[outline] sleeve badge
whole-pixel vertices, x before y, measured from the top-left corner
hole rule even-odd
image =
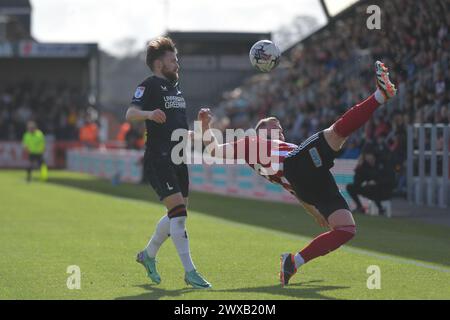
[[[139,99],[143,97],[144,93],[146,88],[143,86],[139,86],[141,87],[137,87],[136,92],[135,90],[134,98]]]

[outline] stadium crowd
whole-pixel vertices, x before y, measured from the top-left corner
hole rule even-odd
[[[364,145],[371,144],[381,145],[382,153],[390,151],[398,176],[402,175],[406,158],[406,128],[409,123],[449,123],[450,88],[450,2],[442,0],[429,1],[396,0],[392,1],[378,1],[382,10],[381,30],[369,30],[366,26],[367,4],[358,5],[340,18],[290,50],[287,60],[280,67],[269,74],[256,75],[241,87],[226,93],[216,112],[219,116],[218,128],[250,128],[261,118],[270,115],[278,117],[286,130],[285,134],[290,141],[299,143],[314,133],[331,125],[346,109],[370,95],[374,91],[373,62],[380,59],[388,65],[399,90],[399,96],[378,112],[373,120],[362,129],[362,134],[353,136],[342,153],[343,158],[358,158]]]
[[[32,120],[36,122],[41,129],[46,135],[53,136],[56,140],[65,141],[73,141],[79,139],[84,127],[90,122],[92,123],[87,101],[86,96],[76,89],[63,84],[57,86],[44,83],[23,82],[19,85],[13,85],[6,87],[0,87],[0,141],[16,141],[21,140],[22,136],[26,130],[26,125],[27,121]]]

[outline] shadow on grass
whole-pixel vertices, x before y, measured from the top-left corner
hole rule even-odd
[[[144,284],[144,285],[135,286],[146,290],[147,292],[139,295],[119,297],[114,300],[159,300],[165,298],[180,299],[184,293],[188,293],[196,289],[187,288],[175,290],[168,290],[159,288],[155,285]]]
[[[351,241],[350,246],[401,257],[450,266],[450,257],[447,252],[450,246],[450,227],[430,225],[411,221],[407,219],[388,219],[380,217],[358,216],[354,217],[358,226],[358,235]],[[189,209],[211,216],[245,224],[261,227],[311,238],[324,231],[315,224],[308,214],[299,206],[286,204],[234,198],[197,192],[191,192],[189,202]],[[60,173],[61,177],[50,178],[49,183],[117,197],[160,203],[152,189],[146,185],[122,184],[118,186],[114,186],[108,181],[82,175],[77,175],[70,173]],[[299,248],[291,248],[295,250]]]
[[[271,286],[257,287],[241,288],[237,289],[221,290],[214,290],[215,292],[238,293],[262,293],[275,295],[284,297],[288,299],[296,298],[297,299],[335,299],[335,298],[327,296],[323,293],[327,292],[337,290],[349,289],[350,287],[341,286],[321,285],[316,284],[323,281],[321,280],[312,280],[314,281],[303,282],[291,284],[283,288],[279,284]]]
[[[279,285],[233,289],[217,290],[213,288],[206,291],[203,291],[211,294],[206,298],[213,301],[215,297],[214,293],[248,293],[269,294],[283,297],[287,299],[336,299],[323,294],[326,292],[337,290],[349,289],[351,287],[337,286],[324,286],[316,284],[323,281],[321,280],[313,280],[305,282],[296,283],[283,288]],[[140,285],[136,286],[144,289],[148,292],[133,296],[119,297],[115,300],[159,300],[163,298],[181,299],[182,295],[189,292],[195,291],[197,290],[188,288],[177,290],[167,290],[159,288],[154,285]]]

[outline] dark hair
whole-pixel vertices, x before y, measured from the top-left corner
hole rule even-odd
[[[158,59],[164,56],[167,51],[177,53],[177,51],[174,42],[168,37],[159,37],[149,42],[147,46],[146,63],[149,68],[153,71],[153,63]]]

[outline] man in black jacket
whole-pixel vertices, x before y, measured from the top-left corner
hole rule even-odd
[[[386,157],[376,156],[376,152],[373,148],[367,147],[363,152],[360,159],[360,162],[355,170],[354,183],[347,185],[347,190],[350,195],[357,205],[356,211],[366,213],[358,196],[361,195],[375,202],[379,210],[379,215],[384,215],[385,211],[381,205],[381,201],[388,200],[392,197],[392,193],[395,183],[395,173],[388,156]]]

